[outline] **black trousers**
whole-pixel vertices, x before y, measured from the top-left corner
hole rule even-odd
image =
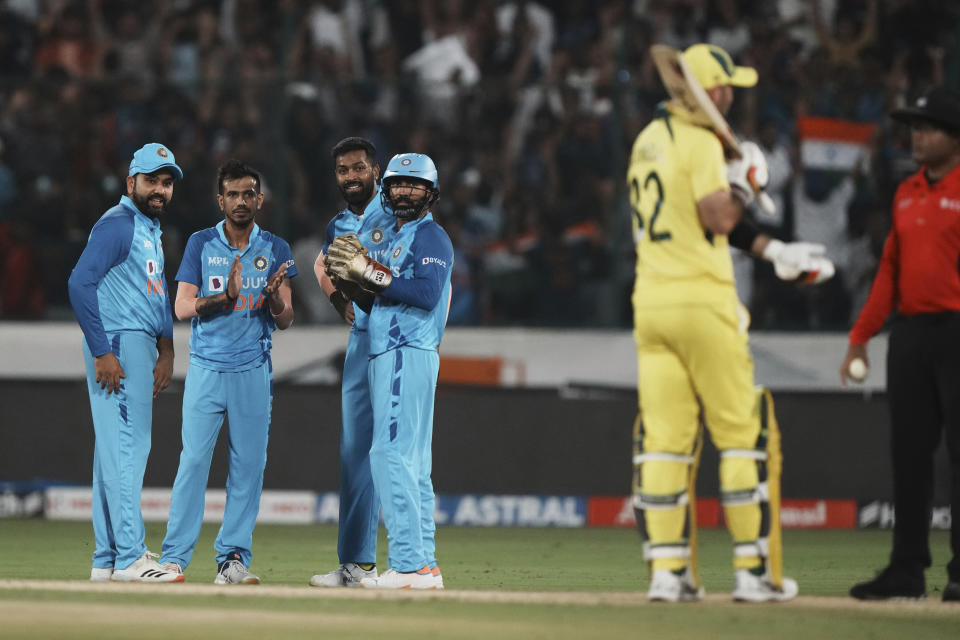
[[[934,480],[934,455],[945,430],[951,468],[951,500],[952,518],[951,545],[953,556],[947,568],[950,581],[960,581],[960,447],[960,312],[899,316],[894,322],[890,336],[887,363],[888,394],[891,417],[891,443],[895,512],[895,520],[891,566],[910,572],[920,572],[931,565],[929,536]]]

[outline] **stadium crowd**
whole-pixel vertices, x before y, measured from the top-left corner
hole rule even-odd
[[[159,141],[173,148],[185,175],[163,225],[168,278],[175,272],[189,234],[220,219],[211,188],[218,165],[234,156],[263,171],[267,200],[262,225],[290,239],[299,265],[311,265],[322,244],[322,231],[340,206],[329,153],[337,139],[360,134],[376,143],[381,168],[396,151],[416,151],[430,154],[445,171],[436,213],[454,242],[456,257],[451,325],[628,327],[633,258],[624,178],[630,144],[666,94],[646,51],[655,42],[682,48],[701,40],[717,44],[760,73],[759,87],[738,97],[730,120],[740,136],[760,142],[770,164],[777,216],[756,219],[774,237],[823,242],[839,269],[827,286],[803,289],[776,280],[769,265],[736,258],[740,291],[757,329],[846,330],[867,294],[890,220],[889,205],[897,182],[913,170],[908,137],[886,114],[932,83],[960,87],[960,4],[929,0],[610,0],[520,1],[506,0],[5,0],[0,3],[0,318],[69,318],[65,282],[98,215],[119,199],[128,159],[144,142]],[[318,287],[301,277],[294,292],[302,315],[317,323],[340,321]],[[842,163],[815,151],[824,117],[857,152]]]

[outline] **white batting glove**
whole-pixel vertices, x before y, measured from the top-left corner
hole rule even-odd
[[[744,206],[751,204],[756,198],[762,209],[771,214],[775,212],[775,204],[768,194],[763,191],[769,182],[769,170],[767,162],[757,143],[745,140],[741,145],[742,157],[728,162],[726,166],[726,174],[732,193],[743,202]]]
[[[803,284],[818,284],[831,278],[835,273],[835,267],[833,263],[825,254],[825,246],[817,243],[799,242],[787,243],[771,238],[763,252],[763,258],[773,263],[777,277],[786,281],[793,281]]]

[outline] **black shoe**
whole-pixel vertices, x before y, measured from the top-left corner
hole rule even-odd
[[[960,581],[949,581],[942,591],[942,599],[945,603],[949,601],[956,602],[960,602]]]
[[[856,599],[865,600],[913,599],[926,598],[924,577],[922,573],[917,574],[900,571],[887,567],[876,576],[873,580],[857,584],[850,589],[850,595]],[[960,599],[960,590],[956,595]]]

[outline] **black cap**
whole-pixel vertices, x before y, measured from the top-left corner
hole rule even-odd
[[[953,132],[960,131],[960,93],[947,87],[937,86],[929,89],[917,98],[911,106],[894,110],[889,116],[898,121],[909,124],[917,120],[926,121]]]

